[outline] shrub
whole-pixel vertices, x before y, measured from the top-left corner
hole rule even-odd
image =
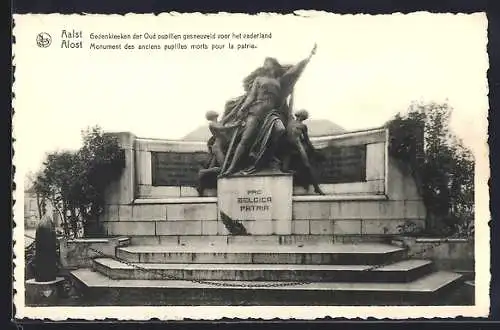
[[[82,132],[83,146],[75,152],[66,151],[49,153],[41,171],[37,176],[34,185],[35,191],[44,199],[49,200],[60,216],[64,233],[68,237],[99,235],[99,216],[102,212],[104,204],[104,195],[106,187],[113,181],[119,178],[124,167],[124,151],[119,147],[118,140],[114,137],[105,134],[97,127]]]
[[[446,103],[442,104],[432,103],[427,104],[413,103],[405,114],[399,114],[386,124],[390,132],[389,151],[390,155],[406,166],[407,170],[414,176],[427,209],[427,220],[426,229],[428,233],[438,235],[473,235],[474,205],[474,160],[472,154],[450,129],[450,119],[453,109]]]

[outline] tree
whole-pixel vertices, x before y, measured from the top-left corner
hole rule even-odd
[[[391,156],[406,164],[415,178],[427,209],[427,226],[430,233],[452,235],[467,227],[467,232],[462,234],[469,234],[473,233],[474,203],[474,160],[471,151],[464,146],[462,142],[450,129],[450,120],[453,110],[447,103],[440,104],[436,103],[413,103],[405,114],[399,114],[386,124],[390,131],[390,144],[389,149]]]
[[[38,219],[42,219],[42,216],[45,214],[46,210],[46,202],[45,200],[34,188],[37,175],[36,174],[32,172],[28,172],[25,176],[24,189],[26,191],[34,191],[36,198],[37,207],[38,215]]]
[[[59,214],[65,235],[71,237],[78,237],[82,230],[86,236],[99,234],[99,226],[98,219],[103,209],[105,188],[113,181],[119,178],[124,166],[124,152],[120,148],[116,138],[104,134],[98,126],[82,132],[83,146],[75,152],[65,151],[48,154],[41,171],[37,176],[34,187],[36,192],[46,199],[50,201]]]

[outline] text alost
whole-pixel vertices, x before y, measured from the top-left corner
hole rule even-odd
[[[61,47],[62,48],[83,48],[83,43],[84,42],[80,41],[62,40]]]

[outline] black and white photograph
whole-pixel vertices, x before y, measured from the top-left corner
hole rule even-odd
[[[294,14],[234,14],[88,15],[32,14],[14,15],[13,63],[15,67],[13,128],[15,177],[14,234],[14,301],[18,318],[147,320],[245,318],[309,319],[330,317],[395,319],[426,317],[486,316],[489,310],[490,252],[488,179],[490,175],[487,139],[488,88],[487,21],[486,14],[440,14],[344,15],[300,10]]]

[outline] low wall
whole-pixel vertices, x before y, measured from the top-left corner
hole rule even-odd
[[[398,226],[409,220],[424,228],[426,211],[415,182],[411,175],[404,173],[395,160],[389,157],[387,149],[388,133],[387,129],[376,129],[359,132],[353,132],[335,136],[320,137],[312,139],[316,148],[323,149],[332,147],[361,146],[366,147],[366,164],[363,178],[358,182],[327,183],[321,185],[327,196],[316,195],[299,187],[294,187],[294,195],[292,199],[292,235],[319,236],[328,241],[340,236],[383,236],[399,234]],[[205,197],[198,197],[196,189],[189,186],[153,186],[153,177],[152,152],[179,152],[194,153],[206,150],[206,142],[193,142],[141,139],[129,133],[115,133],[126,152],[126,168],[120,180],[109,187],[106,196],[106,207],[101,219],[107,235],[130,235],[138,237],[163,237],[167,240],[176,240],[175,236],[225,236],[230,235],[219,217],[217,206],[216,190],[208,191]],[[243,221],[245,226],[251,226],[254,234],[269,234],[269,226],[263,221],[255,222]]]
[[[131,240],[127,237],[115,237],[113,238],[106,238],[92,239],[88,238],[67,240],[63,238],[59,240],[60,254],[60,261],[62,266],[66,269],[73,269],[92,266],[92,259],[97,257],[110,256],[115,256],[115,248],[121,246],[128,244]]]
[[[408,253],[418,259],[427,259],[432,260],[438,269],[443,270],[449,270],[469,273],[473,273],[475,268],[474,257],[474,240],[470,239],[436,238],[399,237],[393,239],[393,243],[403,246],[408,247]]]
[[[135,163],[134,169],[129,169],[135,172],[134,198],[162,198],[197,197],[198,193],[195,188],[197,173],[201,166],[203,155],[207,150],[206,142],[179,141],[137,138],[131,136]],[[363,164],[357,164],[355,155],[346,154],[345,157],[350,157],[344,165],[349,166],[349,160],[354,165],[362,166],[359,181],[332,183],[331,172],[339,173],[338,164],[332,163],[331,157],[321,164],[319,179],[320,185],[324,192],[329,195],[346,194],[384,194],[386,186],[386,159],[387,131],[383,128],[330,136],[316,137],[311,139],[314,146],[328,155],[332,148],[345,148],[362,147]],[[158,166],[159,155],[172,155],[168,161],[172,162],[170,184],[162,182],[154,177],[160,175],[154,171]],[[296,186],[294,190],[294,195],[314,195],[313,189],[306,189]],[[206,190],[205,197],[216,196],[216,190]],[[343,152],[340,152],[336,157],[341,157]],[[333,171],[324,171],[328,167]],[[177,180],[180,184],[174,184]]]

